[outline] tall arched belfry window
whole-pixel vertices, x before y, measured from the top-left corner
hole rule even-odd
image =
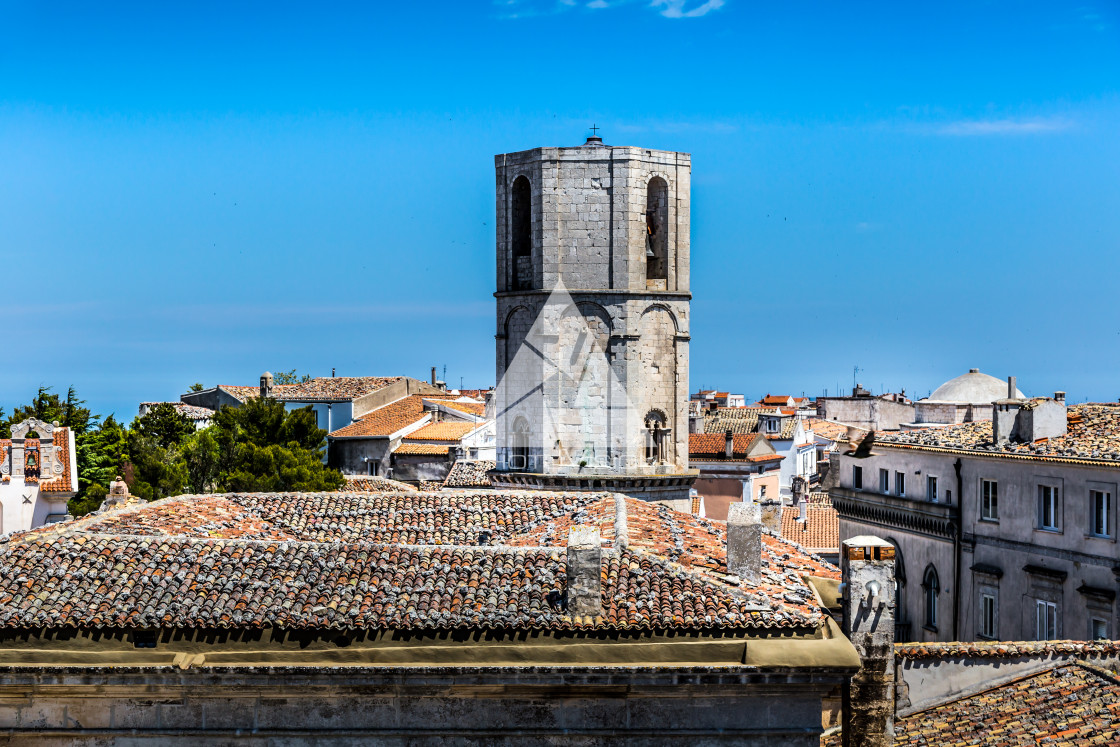
[[[933,630],[937,630],[938,620],[938,598],[940,590],[938,574],[935,568],[930,564],[925,571],[923,582],[923,588],[925,595],[925,627]]]
[[[647,186],[646,217],[646,244],[645,251],[647,288],[666,289],[665,285],[668,275],[667,246],[668,212],[668,189],[666,181],[659,177],[653,177]]]
[[[510,241],[512,256],[512,265],[511,269],[513,290],[523,290],[530,289],[532,285],[532,201],[530,181],[524,176],[519,176],[514,181],[511,192]]]

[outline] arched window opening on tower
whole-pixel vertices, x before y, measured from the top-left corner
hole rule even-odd
[[[936,632],[938,621],[938,609],[939,581],[936,569],[931,565],[927,567],[924,575],[923,586],[925,594],[925,627]]]
[[[510,227],[510,241],[512,253],[512,290],[526,290],[531,288],[533,279],[532,256],[532,203],[531,186],[526,176],[518,176],[512,185]]]
[[[513,442],[512,455],[510,461],[510,465],[511,469],[529,469],[529,449],[530,429],[527,420],[523,417],[518,417],[514,424]]]
[[[646,268],[646,286],[650,289],[665,290],[668,276],[667,245],[668,209],[668,189],[666,181],[659,177],[653,177],[647,186],[646,219],[646,244],[645,248]]]
[[[651,411],[646,416],[644,422],[646,434],[646,463],[652,465],[661,464],[666,461],[665,451],[667,438],[669,432],[664,414],[658,411]]]

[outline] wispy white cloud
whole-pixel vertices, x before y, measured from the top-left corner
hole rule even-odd
[[[577,9],[600,10],[635,4],[636,0],[493,0],[499,17],[505,19],[514,19],[553,14]],[[648,0],[642,4],[667,18],[691,18],[700,17],[720,8],[725,4],[726,0]]]
[[[725,4],[724,0],[707,0],[697,5],[693,4],[691,8],[688,0],[653,0],[649,7],[658,9],[661,15],[667,18],[690,18],[701,17],[712,11],[717,10]]]
[[[931,134],[950,136],[988,136],[1044,134],[1058,132],[1070,129],[1074,124],[1071,119],[1057,117],[1053,118],[1037,118],[1021,119],[1011,118],[959,120],[929,126]]]

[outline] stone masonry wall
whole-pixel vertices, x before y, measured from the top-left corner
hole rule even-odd
[[[554,288],[566,289],[598,348],[587,358],[568,352],[560,318],[545,325],[558,339],[533,339],[532,352],[544,354],[538,373],[518,361],[515,372],[517,390],[528,392],[534,385],[533,377],[549,382],[542,390],[543,408],[524,400],[519,410],[497,420],[498,469],[512,449],[514,420],[523,417],[531,423],[539,471],[567,473],[584,465],[597,473],[659,471],[645,463],[645,417],[652,412],[663,414],[669,433],[662,452],[669,472],[687,468],[689,217],[690,160],[687,154],[626,147],[584,146],[572,148],[545,148],[496,156],[497,240],[497,320],[496,373],[499,385],[510,373],[534,322]],[[522,176],[532,185],[533,240],[532,257],[535,285],[529,291],[514,291],[510,228],[512,184]],[[665,196],[657,204],[667,203],[662,230],[666,251],[667,278],[664,291],[647,287],[647,192],[654,177],[665,181]],[[577,379],[607,372],[625,394],[627,413],[620,413],[620,397],[605,394],[611,382],[575,388],[575,394],[567,397],[553,377],[556,368]],[[601,407],[612,412],[594,417],[571,409],[557,414],[555,422],[546,422],[556,401],[572,407]],[[568,370],[578,362],[581,371]]]

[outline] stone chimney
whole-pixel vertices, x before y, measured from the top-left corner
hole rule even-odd
[[[265,398],[272,397],[273,393],[273,375],[267,371],[262,374],[260,378],[260,397]]]
[[[725,434],[725,457],[730,460],[733,456],[734,448],[733,432],[731,430],[727,430]]]
[[[1008,393],[1006,398],[993,403],[993,417],[992,421],[993,435],[993,441],[996,445],[1009,443],[1015,437],[1016,426],[1022,403],[1017,397],[1016,384],[1016,377],[1008,376]]]
[[[761,517],[761,505],[753,502],[735,502],[730,504],[727,523],[727,569],[730,574],[736,575],[745,582],[757,583],[761,577],[762,532]]]
[[[807,500],[808,482],[804,477],[796,476],[791,481],[792,500],[794,505],[800,502]]]
[[[808,497],[803,497],[798,504],[799,510],[798,521],[804,524],[807,520],[808,504]]]
[[[437,380],[437,376],[436,372],[438,367],[433,366],[431,367],[430,382],[431,386],[436,386]]]
[[[1054,394],[1054,399],[1059,402],[1065,403],[1066,399],[1066,392],[1062,391],[1056,391]]]
[[[567,548],[567,613],[573,617],[597,617],[602,614],[601,601],[601,537],[598,527],[586,526],[570,527]]]
[[[843,541],[841,551],[843,630],[861,657],[861,670],[852,677],[843,694],[843,747],[887,747],[894,744],[895,675],[894,664],[895,581],[894,576],[895,549],[889,542],[874,536],[857,536]]]
[[[782,504],[778,501],[770,499],[760,501],[761,522],[764,528],[776,534],[780,534],[781,530],[781,526]]]

